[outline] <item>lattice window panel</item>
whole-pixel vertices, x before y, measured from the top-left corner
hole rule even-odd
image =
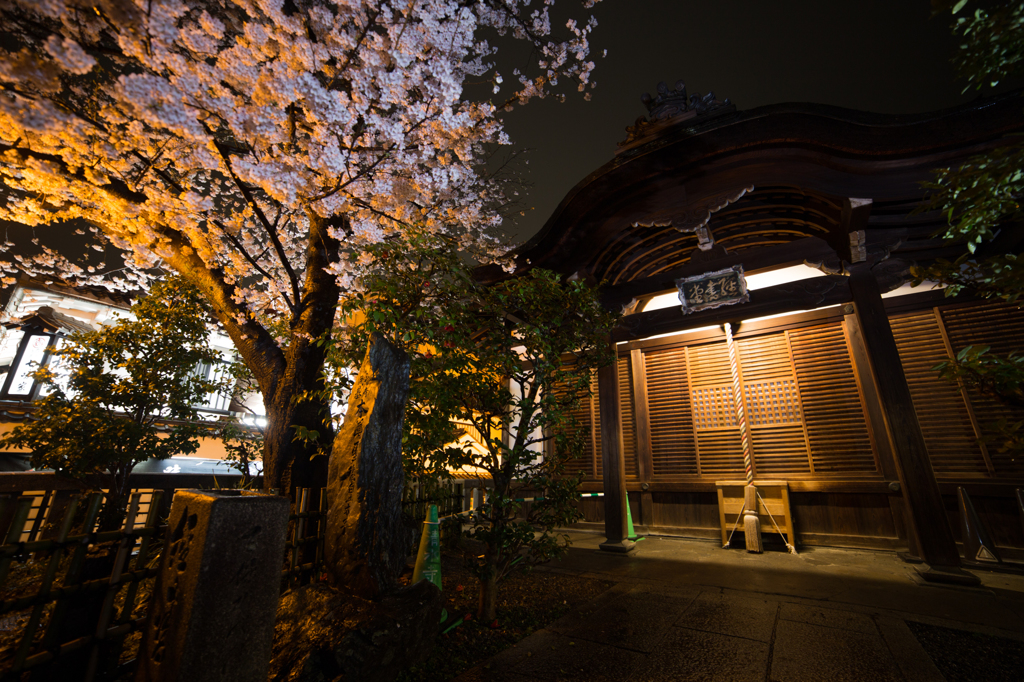
[[[837,321],[803,328],[737,339],[742,387],[757,476],[812,476],[816,474],[878,474],[878,467],[842,323]],[[709,478],[741,474],[743,461],[740,435],[735,415],[728,350],[724,341],[677,348],[644,348],[644,358],[653,476],[656,480],[691,475]]]
[[[934,472],[939,475],[987,474],[987,466],[960,390],[956,385],[940,378],[934,368],[939,363],[950,358],[934,310],[891,317],[890,322],[917,415]]]
[[[799,397],[799,385],[795,376],[786,332],[755,336],[737,340],[747,420],[749,426],[756,476],[807,474],[812,472]]]
[[[860,473],[877,475],[878,466],[867,425],[867,416],[862,403],[843,327],[839,321],[788,331],[795,375],[800,391],[801,405],[814,473]]]
[[[575,415],[580,424],[580,429],[584,429],[589,436],[583,458],[569,467],[571,471],[582,470],[588,479],[602,479],[603,472],[599,391],[597,373],[594,372],[591,377],[589,397],[584,397]],[[617,366],[623,451],[627,479],[636,479],[638,474],[636,438],[635,413],[631,386],[632,382],[629,358],[619,358]]]
[[[747,410],[747,421],[752,427],[763,426],[773,426],[802,423],[801,413],[796,382],[792,378],[747,384],[743,387]]]
[[[599,453],[594,439],[597,396],[597,383],[596,374],[591,377],[591,394],[582,396],[578,405],[571,413],[577,421],[575,428],[563,427],[565,435],[572,437],[582,431],[584,435],[584,449],[581,457],[567,464],[567,468],[570,473],[583,472],[586,478],[591,479],[595,478],[595,471],[599,466]],[[565,386],[558,386],[555,391],[558,396],[564,396],[566,391]],[[548,446],[553,447],[553,441],[549,441]],[[600,427],[597,423],[596,428],[598,435]],[[598,469],[596,477],[601,477]]]
[[[704,430],[722,428],[734,428],[738,426],[736,419],[732,384],[715,386],[697,387],[692,388],[692,401],[693,423],[696,430]]]
[[[687,375],[686,348],[669,348],[644,351],[644,366],[645,370],[652,456],[652,472],[655,479],[676,476],[698,474],[696,448],[691,409],[691,400]]]
[[[967,346],[981,347],[989,346],[992,353],[1004,358],[1011,353],[1024,353],[1024,310],[1013,305],[1001,303],[989,303],[967,307],[959,307],[942,310],[942,316],[954,355]],[[984,394],[970,386],[967,392],[980,428],[984,436],[995,436],[999,420],[1005,419],[1012,423],[1024,419],[1024,409],[1012,407],[990,395]],[[1010,452],[1000,452],[998,437],[987,449],[995,474],[1024,474],[1024,457],[1013,457]]]

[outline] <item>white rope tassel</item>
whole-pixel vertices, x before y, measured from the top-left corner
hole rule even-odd
[[[752,485],[747,485],[744,490],[744,515],[743,517],[746,546],[747,552],[758,553],[763,553],[763,545],[759,518],[757,510],[758,508],[758,496],[756,487]]]
[[[772,515],[768,506],[761,497],[759,493],[757,493],[757,497],[761,500],[777,533],[782,537],[789,553],[793,554],[797,554],[796,548],[788,540],[786,535],[779,526]]]

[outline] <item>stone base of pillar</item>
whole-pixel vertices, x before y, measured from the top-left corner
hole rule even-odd
[[[286,498],[236,491],[177,490],[169,516],[166,545],[151,604],[151,612],[140,651],[136,682],[265,682],[274,634],[274,622],[279,600],[281,573],[289,514],[289,502]]]
[[[923,560],[917,555],[909,551],[897,551],[896,554],[903,562],[913,564],[923,564]]]
[[[933,567],[923,563],[914,567],[918,576],[926,583],[955,585],[973,587],[981,584],[980,579],[975,575],[957,567]]]
[[[602,543],[599,547],[601,550],[624,554],[633,551],[638,543],[625,539],[619,542],[608,542]]]

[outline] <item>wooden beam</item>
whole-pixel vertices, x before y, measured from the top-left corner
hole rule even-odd
[[[866,413],[869,435],[876,454],[881,472],[888,480],[898,478],[896,463],[885,429],[885,422],[874,377],[871,372],[871,366],[863,332],[856,315],[847,315],[843,323],[844,331],[849,345],[855,377],[861,392]]]
[[[899,499],[899,494],[890,488],[892,481],[881,479],[806,479],[786,478],[791,493],[820,493],[881,494],[893,496]],[[715,480],[711,477],[672,481],[654,481],[647,483],[647,491],[651,493],[716,493]],[[580,485],[580,492],[601,492],[603,488],[601,482],[585,482]],[[625,488],[630,492],[644,492],[643,483],[630,481]],[[999,486],[998,494],[1007,497],[1012,496],[1013,484]],[[955,495],[956,483],[943,483],[943,491],[947,488]],[[996,492],[977,492],[971,487],[971,495],[997,494]],[[989,491],[991,488],[978,488],[979,491]]]
[[[841,208],[839,225],[830,230],[826,239],[841,259],[848,263],[857,263],[867,260],[866,236],[866,230],[872,207],[872,200],[843,197],[841,201]]]
[[[852,299],[846,277],[839,275],[829,275],[782,284],[750,292],[750,302],[742,304],[733,305],[686,315],[677,307],[668,308],[626,316],[611,334],[615,342],[627,341],[699,327],[743,320],[794,311],[825,307],[848,302]]]
[[[992,481],[940,481],[939,486],[940,491],[943,495],[956,496],[958,487],[963,487],[971,497],[999,497],[1013,500],[1017,489],[1024,488],[1024,484],[1018,476],[1016,482],[1012,480]]]
[[[49,472],[12,472],[0,474],[0,494],[19,494],[25,491],[74,490],[85,491],[90,488],[105,489],[110,485],[104,477],[88,475],[79,480]],[[231,487],[241,480],[241,474],[229,473],[206,474],[180,473],[132,473],[129,479],[130,488],[163,489],[207,488],[219,482],[224,487]],[[253,477],[257,484],[263,477]],[[173,458],[167,462],[175,462]]]
[[[943,501],[930,463],[922,429],[918,420],[895,340],[885,311],[877,281],[868,268],[856,268],[850,276],[850,289],[876,386],[904,497],[907,503],[906,519],[916,538],[921,557],[928,566],[920,573],[925,579],[941,582],[978,584],[978,578],[960,569],[960,558],[946,516]]]
[[[819,261],[833,255],[833,250],[822,238],[808,237],[784,244],[732,253],[710,264],[705,262],[688,264],[641,280],[632,281],[602,289],[600,295],[602,302],[610,309],[616,310],[634,298],[638,298],[674,288],[676,279],[742,264],[746,273],[766,268],[800,264],[806,261]]]
[[[601,426],[602,459],[606,541],[599,546],[604,550],[618,552],[629,552],[636,545],[629,540],[626,524],[626,496],[624,450],[620,419],[620,411],[617,370],[617,356],[615,361],[598,370],[598,390]],[[614,343],[612,343],[613,357],[614,353]]]
[[[866,413],[869,435],[881,471],[887,480],[898,479],[898,472],[891,443],[888,436],[877,387],[871,369],[863,333],[856,315],[846,315],[843,324],[849,346],[855,375],[861,394]],[[898,536],[908,541],[913,554],[917,555],[916,539],[907,530],[905,519],[905,503],[901,496],[891,494],[888,498],[893,520]]]

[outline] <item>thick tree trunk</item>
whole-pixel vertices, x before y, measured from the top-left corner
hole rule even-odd
[[[309,460],[316,447],[294,441],[296,425],[320,432],[322,439],[330,439],[329,413],[324,402],[296,400],[308,396],[320,387],[325,357],[324,346],[316,344],[331,333],[340,295],[335,275],[328,270],[338,261],[339,244],[327,222],[314,212],[308,212],[309,229],[304,272],[290,273],[294,292],[287,344],[283,347],[258,316],[237,301],[237,292],[219,270],[210,269],[185,242],[172,235],[165,235],[174,252],[167,262],[201,291],[259,385],[267,412],[268,425],[264,435],[264,488],[288,495],[294,487],[321,487],[326,484],[326,463],[319,457]]]
[[[477,615],[478,621],[485,624],[493,622],[496,618],[496,612],[498,588],[496,576],[493,573],[488,576],[480,579],[480,594]]]
[[[311,457],[321,443],[326,451],[332,434],[327,399],[308,400],[308,396],[318,394],[323,385],[323,372],[326,356],[326,345],[316,343],[329,334],[333,327],[340,294],[334,275],[328,272],[329,265],[337,261],[339,244],[332,236],[325,221],[311,211],[309,215],[309,241],[303,290],[290,322],[291,334],[281,362],[263,366],[270,374],[257,375],[268,411],[267,435],[273,435],[266,442],[264,460],[264,489],[276,488],[283,494],[290,494],[294,487],[324,487],[327,483],[327,464],[325,457]],[[306,444],[295,440],[295,425],[319,432],[319,444]]]
[[[265,491],[283,495],[291,495],[295,487],[323,488],[327,486],[327,457],[333,437],[333,430],[329,418],[329,407],[325,401],[305,398],[298,403],[297,398],[318,392],[321,382],[322,358],[314,376],[298,377],[293,381],[279,383],[279,391],[265,402],[268,422],[264,434],[264,471],[263,486]],[[317,442],[296,441],[297,426],[320,433]]]
[[[403,484],[401,449],[402,428],[409,386],[409,356],[376,334],[372,340],[350,395],[345,420],[335,440],[329,465],[328,512],[325,542],[325,558],[336,585],[356,595],[371,600],[392,589],[409,551],[408,535],[401,520],[401,499]]]

